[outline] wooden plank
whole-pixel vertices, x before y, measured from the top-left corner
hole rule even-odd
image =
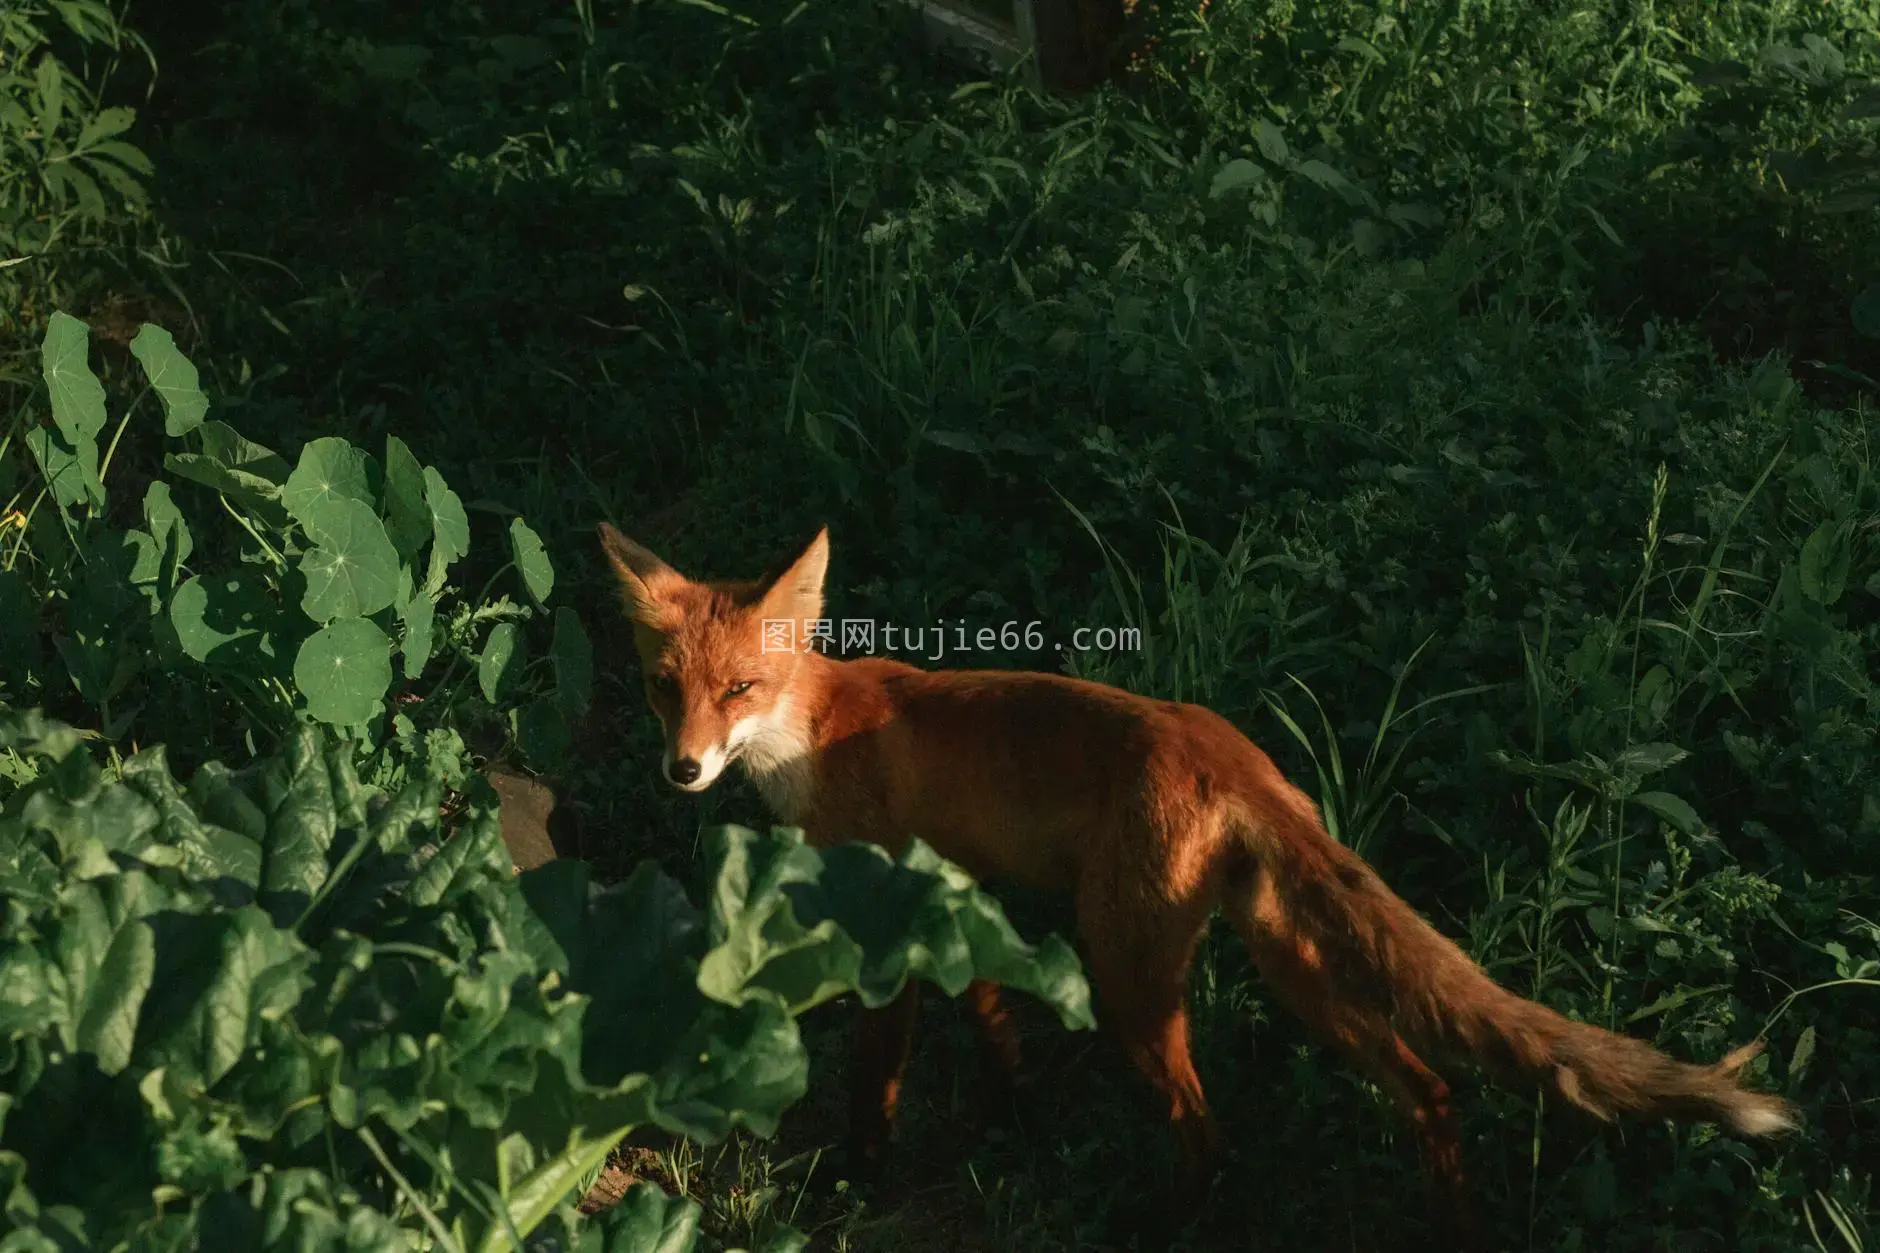
[[[1036,57],[1028,57],[1035,43],[1035,32],[1031,18],[1032,0],[1013,0],[1014,21],[1002,23],[981,8],[958,0],[919,0],[928,44],[986,71],[1004,72],[1023,61],[1023,74],[1035,87],[1039,82]]]
[[[1109,57],[1122,30],[1126,0],[1010,0],[1010,21],[989,10],[1000,0],[900,0],[919,7],[927,45],[987,72],[1003,72],[1023,62],[1022,76],[1033,86],[1052,91],[1082,91],[1107,78]]]
[[[549,832],[549,820],[556,806],[556,798],[552,790],[540,781],[506,770],[495,768],[486,772],[486,778],[496,791],[501,801],[500,818],[503,838],[512,856],[512,863],[517,871],[532,869],[556,858],[558,854]]]

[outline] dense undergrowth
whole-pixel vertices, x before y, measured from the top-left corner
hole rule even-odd
[[[1868,0],[1541,3],[1215,0],[1203,17],[1165,12],[1154,55],[1122,88],[1064,102],[927,61],[895,12],[753,0],[742,5],[189,1],[129,10],[45,1],[0,20],[0,373],[10,426],[0,465],[0,604],[86,603],[76,570],[21,561],[41,465],[26,449],[58,398],[41,383],[41,342],[56,307],[89,321],[111,411],[142,416],[104,431],[111,524],[169,552],[149,491],[178,474],[132,336],[145,321],[166,327],[198,372],[212,418],[295,466],[368,458],[360,500],[390,518],[395,464],[450,485],[468,536],[447,579],[393,542],[390,599],[337,616],[402,641],[420,589],[439,605],[437,668],[401,676],[406,721],[360,760],[393,787],[435,755],[551,762],[596,878],[622,881],[646,858],[693,882],[700,821],[759,823],[756,797],[732,787],[696,806],[658,790],[656,738],[590,545],[602,515],[693,574],[753,575],[823,520],[833,527],[832,615],[880,622],[1142,626],[1142,652],[993,652],[948,663],[1057,668],[1213,706],[1274,752],[1389,881],[1517,991],[1698,1058],[1764,1034],[1760,1080],[1804,1105],[1804,1135],[1750,1147],[1703,1128],[1595,1127],[1532,1096],[1465,1085],[1469,1167],[1506,1248],[1852,1250],[1873,1237],[1880,956],[1880,501],[1872,417],[1880,363],[1880,7]],[[1111,1216],[1162,1181],[1167,1150],[1147,1095],[1103,1042],[1038,1017],[1026,1120],[1011,1134],[967,1135],[955,1023],[936,1007],[908,1089],[902,1152],[879,1188],[840,1183],[842,1016],[805,1018],[815,1080],[774,1139],[657,1143],[660,1177],[704,1202],[706,1240],[736,1246],[785,1219],[831,1249],[1108,1247]],[[1418,1165],[1389,1104],[1266,1002],[1237,946],[1209,943],[1195,969],[1198,1064],[1229,1134],[1224,1179],[1185,1247],[1414,1248],[1424,1237]],[[213,683],[184,679],[165,640],[7,614],[3,701],[48,708],[122,752],[163,741],[174,761],[266,757],[304,714],[289,653],[332,624],[292,580],[320,541],[321,505],[265,519],[246,519],[283,561],[248,563],[241,521],[224,510],[115,612],[140,623],[191,576],[250,576],[302,614]],[[1009,897],[1028,934],[1069,927],[1061,903]],[[593,707],[562,690],[593,636]],[[527,579],[528,535],[553,559],[554,594]],[[489,664],[491,630],[508,620],[531,633]]]

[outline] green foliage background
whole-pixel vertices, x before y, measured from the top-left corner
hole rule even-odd
[[[656,737],[588,537],[601,515],[697,574],[750,575],[825,520],[834,528],[833,616],[909,623],[1141,625],[1141,653],[986,653],[945,661],[1058,668],[1216,707],[1276,754],[1390,882],[1520,992],[1701,1058],[1766,1032],[1764,1082],[1803,1103],[1809,1129],[1788,1144],[1745,1146],[1706,1129],[1594,1128],[1531,1097],[1464,1086],[1470,1168],[1507,1248],[1852,1249],[1871,1239],[1880,939],[1880,506],[1871,417],[1880,373],[1880,7],[1871,2],[1215,0],[1204,17],[1167,5],[1149,64],[1122,89],[1059,102],[925,60],[898,10],[784,3],[383,4],[190,0],[129,10],[47,0],[0,29],[0,312],[10,427],[0,497],[23,516],[36,481],[21,449],[49,417],[40,346],[55,306],[89,321],[109,413],[146,412],[104,433],[112,525],[159,537],[145,504],[173,449],[127,344],[146,321],[175,335],[219,421],[297,466],[327,439],[391,464],[393,438],[461,499],[471,540],[448,584],[462,620],[366,770],[380,780],[518,753],[540,728],[596,876],[619,881],[646,857],[691,882],[699,821],[757,822],[756,798],[734,788],[695,806],[658,789]],[[970,1078],[951,1015],[931,1012],[892,1181],[868,1192],[839,1185],[841,1015],[804,1019],[815,1079],[774,1140],[664,1146],[656,1174],[705,1201],[704,1239],[734,1246],[780,1216],[835,1248],[1105,1248],[1112,1217],[1165,1170],[1155,1111],[1105,1043],[1038,1015],[1026,1118],[1008,1135],[962,1135]],[[1195,972],[1198,1062],[1230,1137],[1225,1185],[1185,1246],[1396,1247],[1421,1240],[1422,1189],[1409,1142],[1385,1102],[1268,1005],[1233,943],[1208,944]],[[88,662],[80,632],[0,615],[8,661],[50,650],[3,699],[46,707],[130,750],[163,739],[175,759],[245,761],[308,711],[207,683],[180,697]],[[593,634],[593,704],[563,698],[556,625],[515,566],[518,511],[558,571],[553,593]],[[200,525],[203,573],[236,574],[246,542],[226,515]],[[1060,904],[1009,897],[1026,933],[1069,929]],[[30,574],[76,606],[84,580],[56,565]]]

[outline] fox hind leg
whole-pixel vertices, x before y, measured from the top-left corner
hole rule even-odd
[[[1454,1247],[1469,1253],[1486,1248],[1462,1170],[1460,1132],[1453,1112],[1449,1087],[1394,1030],[1379,1008],[1352,1002],[1326,968],[1324,956],[1310,938],[1287,929],[1283,918],[1268,918],[1264,927],[1252,907],[1229,909],[1265,984],[1274,997],[1349,1061],[1379,1084],[1408,1115],[1416,1134],[1430,1189],[1433,1221],[1445,1227]]]
[[[1017,1112],[1016,1082],[1021,1062],[1021,1052],[1016,1028],[1003,1002],[1000,984],[987,980],[973,980],[967,987],[963,999],[977,1036],[980,1056],[980,1076],[977,1093],[982,1118],[991,1123],[1008,1123],[1015,1120]]]
[[[1144,910],[1144,886],[1139,883],[1113,895],[1108,884],[1087,882],[1078,896],[1079,926],[1098,1003],[1100,1021],[1167,1104],[1167,1117],[1177,1140],[1180,1156],[1175,1188],[1164,1221],[1175,1219],[1205,1194],[1220,1138],[1191,1057],[1186,992],[1188,966],[1208,916],[1206,902],[1174,902],[1164,897],[1157,908]]]
[[[858,1015],[852,1061],[849,1147],[853,1170],[867,1178],[878,1173],[892,1135],[904,1077],[918,1023],[920,984],[910,979],[896,999],[877,1010],[862,1009]]]

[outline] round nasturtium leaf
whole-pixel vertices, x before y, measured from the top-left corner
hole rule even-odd
[[[332,529],[345,524],[348,504],[363,504],[371,512],[372,501],[366,453],[339,437],[325,437],[309,442],[303,449],[297,465],[282,489],[282,502],[316,544],[327,545]]]
[[[398,597],[401,563],[382,522],[369,506],[355,500],[337,499],[324,510],[322,524],[326,532],[319,545],[301,558],[300,568],[308,586],[301,605],[310,618],[323,623],[342,618],[371,615],[393,604]]]
[[[521,517],[511,519],[509,529],[512,557],[519,569],[530,594],[539,605],[545,603],[553,589],[554,573],[541,539]]]
[[[178,587],[170,600],[169,615],[184,653],[195,661],[236,667],[264,666],[270,649],[265,636],[275,627],[279,614],[257,577],[247,571],[193,577]]]
[[[425,499],[425,480],[422,466],[406,444],[396,436],[387,436],[384,466],[384,516],[387,532],[399,554],[407,560],[414,559],[432,532],[431,513]]]
[[[336,726],[354,726],[371,720],[379,711],[392,679],[391,655],[392,641],[378,626],[365,618],[350,618],[331,624],[309,638],[301,647],[294,666],[295,681],[306,700],[309,713],[319,721]]]
[[[495,705],[505,691],[511,688],[522,669],[526,650],[519,627],[514,622],[503,622],[495,626],[491,631],[479,660],[478,678],[480,688],[486,700]]]
[[[447,566],[466,554],[469,548],[469,526],[466,512],[458,495],[446,485],[441,475],[434,468],[424,467],[425,499],[430,511],[434,538],[434,559],[442,565]]]
[[[415,680],[420,676],[433,651],[435,610],[434,603],[422,588],[418,588],[399,603],[399,615],[405,625],[402,649],[404,659],[403,668],[406,679]]]

